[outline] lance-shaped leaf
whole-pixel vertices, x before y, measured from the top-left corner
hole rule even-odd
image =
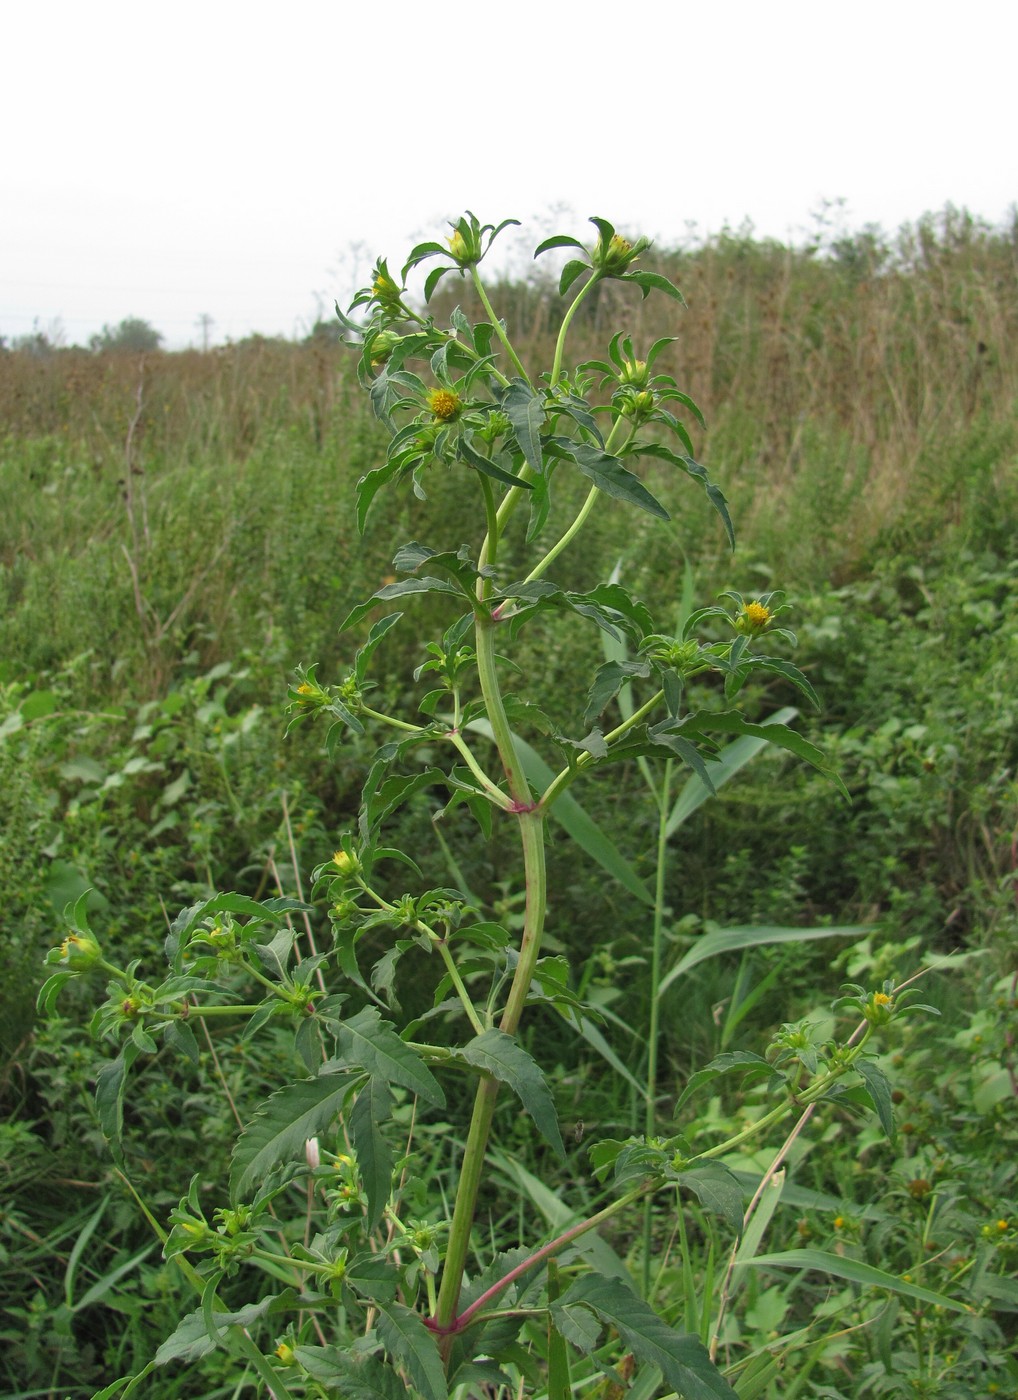
[[[693,1192],[705,1210],[721,1215],[737,1234],[741,1235],[743,1225],[745,1200],[743,1188],[733,1173],[720,1162],[708,1161],[681,1172],[678,1179],[681,1185]]]
[[[97,1075],[95,1096],[100,1125],[115,1162],[122,1165],[123,1159],[121,1141],[123,1122],[123,1101],[127,1075],[141,1049],[132,1041],[127,1041],[117,1058],[103,1066]]]
[[[738,1396],[712,1361],[706,1348],[698,1337],[678,1332],[657,1315],[650,1306],[619,1279],[588,1275],[576,1281],[560,1299],[559,1307],[566,1308],[582,1304],[593,1310],[604,1323],[615,1328],[623,1342],[640,1361],[656,1366],[664,1376],[669,1386],[686,1400],[738,1400]]]
[[[294,1349],[295,1358],[311,1377],[336,1395],[342,1395],[345,1400],[407,1400],[406,1386],[391,1367],[372,1357],[356,1357],[336,1346],[301,1346]]]
[[[561,439],[555,439],[560,455],[573,461],[584,476],[593,482],[604,494],[637,507],[665,521],[670,518],[668,512],[636,476],[625,467],[619,459],[589,444],[571,442]]]
[[[848,792],[841,778],[831,767],[821,750],[795,731],[780,723],[757,724],[747,721],[737,711],[699,711],[687,717],[681,726],[681,732],[688,734],[699,731],[722,732],[760,738],[784,749],[812,765],[827,779],[846,800],[850,800]]]
[[[359,1094],[349,1117],[349,1130],[367,1200],[365,1227],[370,1232],[379,1221],[390,1196],[392,1184],[393,1156],[381,1128],[391,1115],[391,1096],[386,1085],[373,1076]]]
[[[154,1364],[158,1366],[172,1361],[195,1362],[215,1349],[216,1341],[210,1336],[203,1311],[199,1308],[184,1317],[170,1337],[164,1341],[155,1354]],[[298,1295],[292,1288],[278,1294],[268,1295],[256,1303],[247,1305],[236,1312],[216,1311],[212,1315],[216,1329],[220,1330],[230,1327],[248,1328],[264,1316],[297,1310],[300,1306]]]
[[[457,452],[471,467],[485,475],[510,486],[515,486],[529,490],[533,489],[532,484],[502,467],[495,461],[477,451],[467,439],[461,438],[457,444]]]
[[[854,1066],[862,1078],[886,1136],[893,1145],[896,1139],[891,1086],[885,1073],[871,1058],[860,1058]]]
[[[304,1162],[304,1142],[323,1131],[339,1114],[355,1079],[352,1074],[325,1072],[315,1078],[299,1081],[280,1089],[261,1105],[235,1145],[231,1165],[230,1194],[234,1204],[243,1199],[251,1187],[265,1179],[279,1164]]]
[[[424,576],[410,578],[385,586],[377,591],[370,599],[354,608],[346,617],[340,627],[340,633],[355,625],[371,612],[378,601],[385,601],[410,595],[433,593],[451,594],[459,598],[463,598],[463,591],[451,582],[437,578]]]
[[[599,666],[589,690],[583,720],[584,725],[590,725],[599,717],[610,702],[615,699],[624,684],[634,678],[647,679],[651,671],[649,663],[611,660]]]
[[[561,1158],[565,1155],[553,1100],[542,1072],[536,1062],[513,1037],[493,1027],[475,1038],[458,1052],[458,1057],[505,1083],[516,1093],[541,1133]]]
[[[448,1389],[443,1366],[436,1339],[416,1313],[395,1302],[383,1304],[378,1302],[377,1333],[386,1351],[396,1364],[404,1369],[411,1383],[425,1400],[447,1400]]]
[[[543,456],[540,432],[545,420],[545,404],[543,398],[537,394],[522,379],[513,379],[504,395],[502,406],[512,425],[518,445],[530,467],[540,475],[543,471]]]
[[[436,1107],[445,1107],[445,1094],[420,1055],[398,1036],[391,1023],[383,1020],[375,1007],[365,1007],[351,1019],[332,1023],[338,1039],[340,1054],[325,1066],[343,1065],[362,1068],[385,1084],[398,1084]]]

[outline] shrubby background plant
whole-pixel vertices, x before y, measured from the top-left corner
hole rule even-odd
[[[804,771],[761,755],[673,833],[663,886],[668,912],[663,923],[665,969],[720,926],[884,920],[840,975],[870,986],[954,945],[978,954],[921,992],[945,1011],[943,1029],[907,1022],[894,1076],[900,1132],[894,1149],[837,1116],[820,1147],[801,1149],[766,1236],[772,1255],[803,1245],[913,1278],[976,1307],[982,1321],[887,1298],[856,1276],[832,1296],[823,1277],[749,1266],[724,1322],[723,1361],[830,1310],[869,1324],[839,1340],[803,1339],[795,1382],[738,1377],[739,1393],[794,1383],[800,1392],[968,1394],[991,1381],[1007,1394],[1014,1139],[1009,1023],[1014,1010],[1013,727],[1007,725],[1013,608],[1013,422],[1003,388],[1015,364],[1002,300],[987,319],[1001,331],[986,397],[967,407],[945,392],[929,467],[905,451],[882,538],[864,523],[877,488],[873,462],[853,479],[869,493],[838,497],[849,516],[832,592],[802,491],[843,477],[829,438],[814,437],[801,482],[770,469],[737,578],[747,598],[774,586],[756,563],[789,558],[802,665],[829,705],[824,717],[797,723],[838,761],[856,800],[849,809]],[[161,672],[152,670],[123,554],[76,550],[68,529],[114,539],[129,523],[114,480],[138,403],[138,381],[110,368],[50,401],[67,440],[8,439],[2,461],[20,512],[8,522],[6,655],[24,658],[8,671],[3,745],[13,802],[4,850],[12,987],[23,986],[52,927],[48,914],[91,884],[108,903],[93,919],[113,936],[120,963],[151,952],[160,894],[179,907],[227,881],[255,898],[283,893],[330,848],[336,810],[355,818],[357,784],[371,745],[356,738],[326,764],[311,730],[295,730],[280,753],[274,680],[295,660],[320,654],[320,676],[338,670],[333,618],[384,582],[403,506],[378,495],[354,579],[340,577],[332,535],[349,540],[329,453],[366,472],[385,450],[330,350],[265,345],[204,366],[175,355],[145,381],[134,443],[153,507],[146,596],[169,617],[199,571],[201,582],[161,645]],[[96,1060],[71,1019],[31,1034],[17,994],[6,1091],[18,1113],[5,1153],[13,1206],[3,1217],[17,1350],[10,1390],[94,1372],[95,1381],[138,1370],[189,1305],[178,1281],[136,1227],[137,1212],[106,1160],[89,1101]],[[642,1125],[639,1091],[562,1021],[544,1019],[523,1040],[536,1057],[566,1071],[556,1091],[569,1160],[561,1172],[532,1154],[523,1122],[506,1106],[498,1125],[511,1154],[499,1170],[524,1203],[516,1213],[489,1209],[488,1230],[500,1243],[566,1227],[561,1193],[592,1212],[586,1149],[595,1134],[623,1138]],[[716,1051],[763,1044],[775,1033],[773,987],[790,1022],[823,1008],[832,979],[806,944],[759,944],[697,963],[662,996],[661,1083],[678,1084]],[[160,1219],[174,1206],[186,1161],[224,1162],[232,1138],[216,1057],[240,1116],[247,1118],[272,1085],[275,1053],[217,1036],[193,1069],[139,1078],[128,1097],[128,1138],[142,1145],[143,1192]],[[629,1024],[647,1024],[649,917],[555,838],[550,880],[568,890],[585,938],[570,949],[579,988],[610,1015],[604,1033],[639,1086],[641,1049],[610,1016],[624,1005]],[[675,534],[634,529],[620,577],[638,594],[674,597],[678,544],[707,596],[734,580],[695,506],[676,511],[670,484],[651,467],[648,482],[678,521]],[[421,854],[449,847],[469,888],[495,891],[508,929],[518,915],[508,854],[465,844],[456,812],[434,831],[428,810],[405,808],[391,838]],[[609,785],[575,790],[616,851],[652,887],[657,816],[637,794],[645,781],[630,765]],[[924,277],[958,298],[966,275],[992,305],[986,261],[1008,247],[950,220],[900,286],[941,314]],[[682,1219],[693,1277],[674,1270],[655,1224],[658,1297],[717,1295],[719,1231],[688,1202]],[[551,661],[522,634],[519,659],[538,663],[549,708],[567,677],[604,659],[597,640],[576,626]],[[372,658],[376,706],[406,713],[406,675],[423,658],[397,626]],[[742,1129],[749,1102],[722,1081],[703,1118],[684,1127],[713,1141]],[[593,516],[577,564],[605,578],[620,554],[618,533]],[[216,545],[190,531],[189,495],[214,530],[248,500],[244,524],[209,572]],[[730,296],[747,307],[771,253],[741,246]],[[462,495],[431,474],[429,511],[466,539]],[[449,1138],[415,1123],[422,1171],[442,1182]],[[206,1360],[197,1394],[233,1388],[236,1364],[216,1353]],[[762,715],[793,698],[772,680],[744,692]],[[74,406],[89,432],[108,410],[111,423],[89,469]],[[195,377],[159,417],[160,395],[191,362]],[[186,1371],[159,1370],[159,1393],[192,1393]],[[643,1235],[639,1218],[609,1235],[620,1250]],[[5,393],[24,379],[17,355],[3,357]],[[250,439],[221,413],[251,404]],[[191,424],[188,460],[170,445],[183,420]],[[73,352],[31,365],[73,374]],[[925,354],[948,336],[933,326],[912,347]],[[732,410],[715,402],[710,417],[726,433]],[[923,1200],[929,1227],[909,1234]],[[561,492],[566,519],[583,500]],[[290,390],[266,394],[254,374]],[[634,318],[651,314],[630,288]],[[416,989],[398,986],[411,1015]],[[707,878],[720,854],[725,880]]]

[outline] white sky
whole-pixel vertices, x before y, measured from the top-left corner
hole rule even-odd
[[[842,200],[848,230],[876,222],[888,230],[951,202],[997,223],[1018,197],[1018,7],[1011,2],[756,0],[537,0],[356,3],[245,0],[0,0],[0,336],[12,337],[60,322],[71,344],[131,314],[153,322],[170,348],[200,342],[199,315],[212,315],[214,341],[252,333],[299,335],[338,298],[345,304],[379,252],[396,268],[417,237],[442,237],[448,220],[470,208],[486,223],[517,216],[535,241],[555,228],[586,238],[589,214],[604,215],[628,234],[649,233],[667,245],[750,218],[759,234],[801,241],[824,200]]]

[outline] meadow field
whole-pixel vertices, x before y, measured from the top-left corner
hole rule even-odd
[[[693,1334],[719,1327],[719,1355],[740,1398],[1018,1395],[1018,226],[992,228],[951,209],[890,237],[870,231],[804,250],[727,233],[689,251],[652,250],[643,263],[681,287],[687,307],[607,281],[576,315],[572,362],[598,357],[618,326],[640,346],[674,335],[658,362],[703,409],[707,432],[690,423],[696,455],[727,495],[738,541],[734,555],[708,501],[660,461],[640,469],[671,521],[609,508],[593,519],[571,565],[580,588],[612,575],[667,616],[733,588],[750,598],[784,589],[799,667],[822,699],[819,713],[778,673],[752,676],[742,703],[755,722],[794,706],[793,728],[825,753],[851,797],[779,748],[766,748],[671,830],[665,847],[637,758],[574,794],[601,845],[549,819],[547,949],[603,1020],[590,1035],[555,1009],[537,1010],[519,1036],[546,1067],[566,1150],[558,1162],[509,1097],[496,1110],[500,1154],[478,1218],[493,1247],[511,1251],[533,1228],[563,1229],[565,1188],[597,1209],[590,1145],[640,1131],[652,1024],[657,1124],[690,1140],[739,1129],[753,1095],[725,1079],[680,1107],[689,1077],[717,1055],[758,1050],[809,1018],[825,1037],[842,984],[876,987],[921,973],[921,1000],[940,1013],[903,1019],[884,1057],[894,1132],[847,1098],[796,1144],[757,1254],[785,1260],[724,1275],[733,1232],[695,1200],[670,1198],[613,1218],[601,1244]],[[160,1056],[133,1078],[124,1106],[124,1159],[111,1158],[92,1091],[112,1046],[89,1035],[97,988],[76,978],[48,1015],[35,1011],[47,951],[65,939],[64,910],[77,902],[114,961],[152,958],[180,910],[227,890],[257,900],[312,897],[312,875],[354,823],[377,733],[351,734],[327,751],[323,727],[285,724],[297,666],[339,678],[364,634],[339,634],[348,612],[393,579],[393,549],[407,538],[477,544],[460,479],[439,465],[424,474],[425,500],[407,488],[380,495],[360,537],[354,485],[384,459],[386,441],[335,324],[321,323],[302,344],[256,338],[203,353],[100,354],[37,343],[0,351],[0,1092],[1,1393],[12,1398],[85,1396],[143,1368],[194,1301],[137,1204],[164,1226],[192,1177],[225,1180],[237,1125],[273,1088],[280,1045],[216,1027],[192,1062]],[[512,929],[522,922],[518,853],[430,794],[393,814],[393,841]],[[549,641],[536,623],[513,650],[536,704],[554,718],[572,689],[605,659],[596,630],[570,617]],[[423,638],[449,624],[442,597],[426,596],[373,658],[374,708],[414,711]],[[551,361],[557,327],[557,287],[537,276],[488,288],[526,365]],[[451,1099],[417,1123],[412,1174],[432,1188],[413,1208],[430,1229],[470,1107]],[[195,1368],[174,1361],[150,1375],[140,1393],[170,1398],[268,1393],[223,1349]],[[574,1394],[622,1395],[608,1345],[574,1375]],[[658,894],[664,962],[651,971],[652,908],[618,878],[624,871]],[[409,1017],[426,1016],[433,987],[394,972],[394,993]],[[482,314],[469,284],[446,279],[432,308]],[[588,484],[561,482],[549,529],[574,517]],[[719,956],[689,956],[721,929],[750,931]],[[546,1395],[516,1343],[517,1393]],[[271,1355],[283,1326],[264,1316],[251,1329]],[[313,896],[306,930],[325,939],[327,900]],[[809,1272],[810,1250],[845,1262],[838,1277]],[[347,1393],[305,1376],[292,1394]],[[878,1287],[867,1267],[914,1289]],[[750,1151],[732,1169],[764,1170]],[[524,547],[507,534],[504,564]]]

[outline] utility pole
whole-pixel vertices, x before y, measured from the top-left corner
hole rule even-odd
[[[213,317],[208,313],[203,313],[199,315],[196,323],[200,330],[202,337],[202,349],[203,353],[207,353],[209,349],[210,336],[211,330],[215,323]]]

